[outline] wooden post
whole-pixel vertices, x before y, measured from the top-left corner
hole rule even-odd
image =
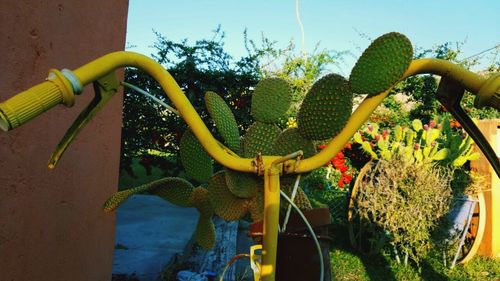
[[[481,175],[485,176],[485,186],[483,187],[486,204],[486,225],[484,234],[478,253],[481,255],[489,257],[500,257],[500,179],[482,153],[481,154],[481,158],[471,162],[471,169],[478,171]],[[481,120],[476,124],[496,152],[498,157],[500,154],[500,119],[494,119],[490,120]],[[478,147],[474,148],[479,151]]]

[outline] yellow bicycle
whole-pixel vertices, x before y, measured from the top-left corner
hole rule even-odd
[[[157,80],[177,110],[209,155],[222,165],[233,170],[261,175],[264,179],[264,219],[262,249],[262,257],[257,269],[256,280],[268,281],[275,280],[276,254],[278,233],[280,194],[280,175],[305,173],[322,166],[338,153],[369,117],[374,110],[390,92],[393,86],[410,76],[426,73],[442,76],[436,97],[443,105],[462,125],[486,156],[498,175],[500,175],[500,164],[492,148],[467,114],[460,106],[460,102],[466,90],[476,95],[475,107],[490,106],[500,111],[500,72],[487,79],[447,61],[436,59],[424,59],[412,60],[412,53],[399,53],[408,46],[400,47],[399,34],[390,33],[374,41],[363,54],[354,68],[349,80],[351,89],[360,94],[367,94],[366,98],[350,116],[341,130],[320,153],[302,160],[301,151],[287,155],[259,155],[254,158],[242,158],[216,140],[213,136],[171,75],[158,63],[147,57],[136,53],[123,51],[111,53],[73,70],[64,69],[59,71],[52,68],[46,81],[23,92],[0,104],[0,128],[6,131],[13,130],[60,103],[70,107],[75,103],[75,94],[80,94],[84,86],[93,82],[96,96],[89,106],[82,112],[63,138],[49,161],[49,167],[53,168],[77,134],[114,95],[120,84],[114,73],[118,69],[124,67],[133,67],[143,70]]]

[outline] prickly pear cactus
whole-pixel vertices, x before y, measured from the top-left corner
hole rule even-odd
[[[215,230],[212,220],[212,216],[214,212],[212,207],[208,201],[208,191],[202,187],[194,188],[187,180],[180,178],[165,178],[141,186],[123,191],[117,192],[106,201],[103,206],[104,211],[109,212],[113,211],[117,208],[131,196],[135,194],[144,193],[148,193],[156,195],[165,200],[180,207],[195,207],[200,213],[199,218],[195,232],[195,239],[203,248],[207,249],[212,248],[215,242]]]
[[[349,80],[352,91],[358,94],[366,94],[370,96],[378,94],[390,88],[396,82],[401,79],[411,63],[413,55],[413,49],[411,43],[407,37],[397,32],[390,32],[376,39],[372,43],[363,53],[352,70]]]
[[[204,149],[196,137],[189,128],[183,135],[180,142],[180,158],[183,166],[187,174],[200,183],[207,182],[213,173],[213,160]]]
[[[207,92],[205,95],[205,102],[209,113],[215,124],[218,131],[221,135],[224,140],[224,142],[232,151],[238,152],[240,145],[240,138],[238,126],[235,118],[230,108],[219,95],[213,92]]]
[[[268,78],[261,80],[256,86],[252,98],[251,113],[255,120],[267,123],[276,123],[279,119],[283,117],[291,105],[292,100],[291,89],[287,82],[285,80],[278,78]]]
[[[248,129],[245,135],[243,136],[241,144],[243,157],[252,158],[256,156],[259,152],[263,155],[271,155],[273,147],[273,143],[278,137],[281,133],[281,129],[275,124],[267,123],[256,121]]]
[[[256,85],[251,104],[251,113],[256,121],[240,139],[238,126],[230,108],[218,94],[211,92],[206,93],[205,98],[208,111],[226,146],[242,157],[253,158],[260,154],[282,156],[301,150],[306,158],[313,156],[316,152],[313,141],[333,138],[343,129],[351,113],[353,104],[353,93],[373,95],[385,90],[402,77],[411,62],[412,48],[407,38],[398,33],[389,33],[375,40],[363,54],[352,71],[349,82],[338,74],[329,74],[317,81],[308,92],[299,110],[297,119],[298,127],[281,130],[275,123],[282,119],[290,107],[292,99],[291,87],[282,79],[274,78],[263,79]],[[227,220],[237,220],[249,214],[254,221],[262,220],[264,216],[264,198],[263,179],[251,174],[245,174],[227,169],[214,173],[214,163],[191,131],[187,130],[181,139],[180,148],[180,158],[186,172],[191,178],[208,187],[194,187],[185,180],[177,178],[167,178],[114,194],[104,205],[104,211],[112,211],[133,194],[148,192],[158,196],[179,206],[196,208],[200,214],[194,237],[203,248],[213,247],[215,238],[214,226],[211,218],[215,214]],[[375,151],[361,136],[355,136],[364,149],[374,157],[390,158],[395,151],[403,151],[415,161],[423,161],[427,159],[448,159],[454,152],[438,148],[439,131],[423,132],[417,123],[415,128],[398,128],[394,135],[395,141],[390,141],[384,138],[377,140],[379,149]],[[473,157],[470,151],[470,142],[449,138],[449,147],[455,147],[456,155],[452,163],[460,164],[463,160]],[[311,209],[311,205],[304,191],[298,187],[295,203],[303,210]],[[282,178],[282,188],[287,194],[291,195],[297,176],[285,174]],[[418,153],[414,145],[416,139],[424,146]],[[372,134],[376,134],[376,130],[372,130]]]
[[[342,76],[335,74],[331,74],[322,78],[315,83],[307,94],[302,104],[297,117],[299,133],[306,139],[313,140],[323,140],[331,138],[337,135],[344,126],[351,114],[353,103],[353,96],[348,86],[348,82]]]

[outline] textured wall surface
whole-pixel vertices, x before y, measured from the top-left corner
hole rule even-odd
[[[114,215],[104,214],[100,208],[105,199],[116,190],[118,180],[121,119],[121,94],[117,95],[80,134],[64,155],[58,167],[52,171],[48,170],[47,163],[50,155],[72,122],[93,97],[91,86],[78,98],[73,108],[59,106],[20,128],[8,133],[0,132],[0,280],[110,280],[111,276],[114,234]],[[73,69],[93,59],[112,51],[124,49],[128,1],[101,1],[1,0],[0,8],[0,101],[44,80],[49,68],[66,68]]]

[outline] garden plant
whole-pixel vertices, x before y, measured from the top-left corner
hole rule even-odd
[[[475,125],[461,113],[453,101],[460,100],[464,88],[477,94],[476,105],[498,107],[497,97],[498,79],[487,80],[445,61],[423,60],[412,61],[413,49],[409,39],[398,33],[388,33],[376,39],[363,54],[354,67],[348,80],[337,74],[326,75],[313,85],[304,99],[297,114],[298,127],[282,131],[276,124],[291,105],[290,86],[281,79],[271,78],[260,81],[253,92],[251,112],[254,122],[241,138],[232,111],[219,95],[208,92],[205,98],[208,111],[223,139],[216,140],[174,80],[159,64],[144,56],[127,52],[112,53],[73,71],[65,70],[61,72],[53,70],[49,80],[5,102],[0,104],[0,127],[8,131],[19,126],[59,103],[71,106],[74,100],[74,92],[80,91],[82,86],[94,81],[98,97],[80,116],[64,138],[50,162],[51,167],[56,165],[60,157],[76,135],[116,91],[119,83],[112,73],[116,68],[128,65],[145,70],[158,80],[182,117],[190,127],[181,137],[180,154],[183,167],[197,185],[180,178],[167,178],[145,185],[116,193],[104,205],[105,210],[113,210],[131,195],[140,192],[153,193],[179,206],[196,208],[200,214],[195,236],[200,245],[209,249],[214,243],[212,215],[216,214],[227,220],[237,220],[249,213],[254,220],[263,220],[262,258],[255,275],[262,280],[275,280],[276,250],[281,195],[287,198],[287,192],[303,210],[310,208],[310,203],[297,186],[297,174],[305,177],[309,172],[321,167],[339,152],[374,110],[389,93],[394,84],[410,76],[425,72],[437,73],[443,76],[438,93],[440,100],[471,134],[496,169],[500,173],[500,164],[482,135],[473,130]],[[405,154],[416,162],[428,159],[443,160],[450,155],[433,144],[435,132],[431,131],[422,140],[428,145],[422,148],[414,146],[411,154]],[[352,106],[353,93],[367,96],[353,113]],[[322,151],[316,152],[315,141],[330,140],[328,144]],[[453,161],[461,157],[475,157],[467,150],[457,154]],[[214,160],[220,163],[225,168],[214,173]],[[393,149],[380,142],[381,151]],[[324,280],[322,269],[318,278]],[[455,99],[445,99],[454,94]]]

